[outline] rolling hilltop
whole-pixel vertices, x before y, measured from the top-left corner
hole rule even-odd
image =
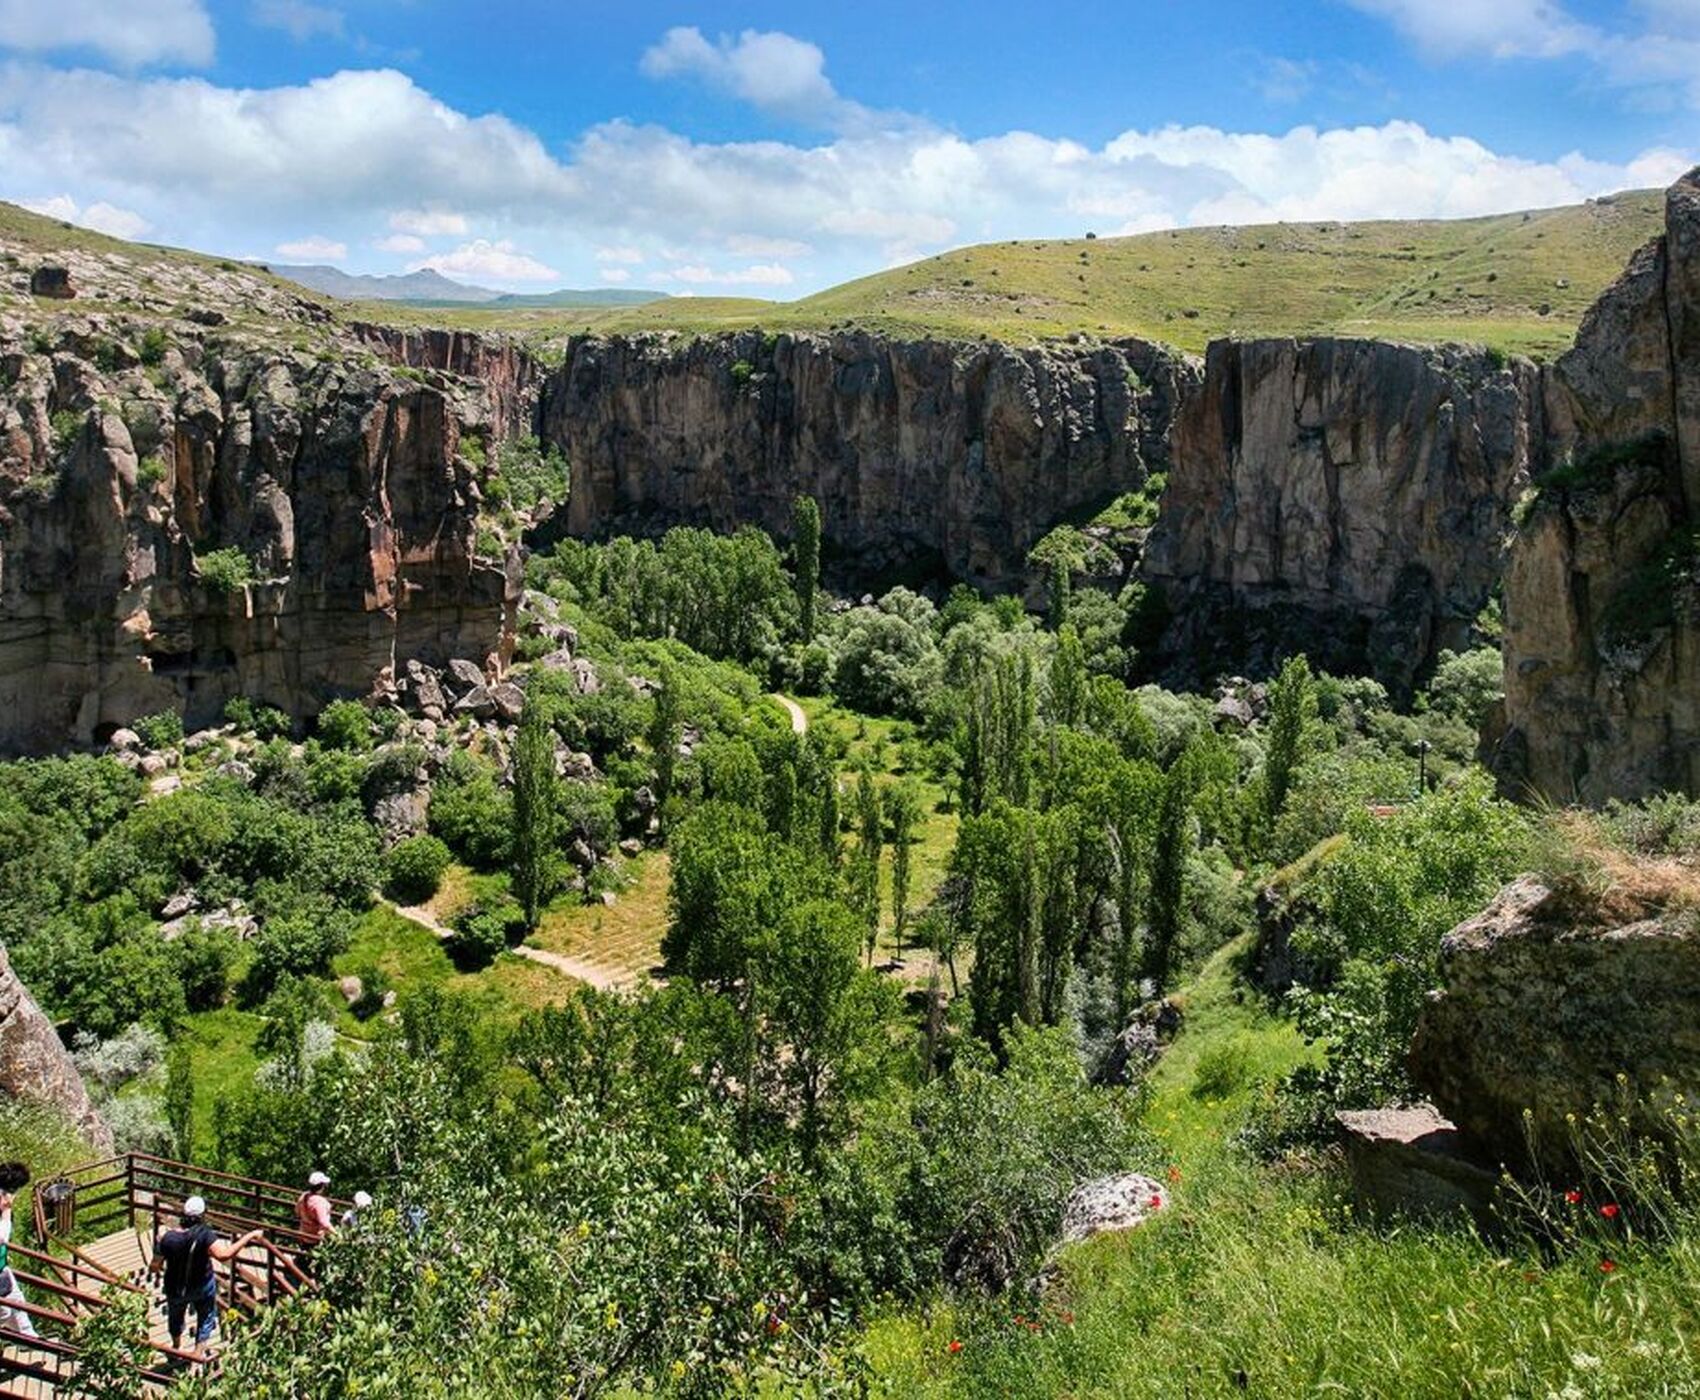
[[[1074,333],[1151,338],[1196,351],[1220,336],[1339,334],[1424,342],[1477,341],[1510,351],[1550,356],[1568,346],[1584,310],[1660,225],[1662,191],[1631,191],[1587,204],[1462,220],[1335,222],[1182,229],[1121,238],[1021,241],[972,246],[861,279],[788,303],[745,298],[670,298],[638,306],[540,306],[514,296],[495,304],[411,306],[380,300],[332,301],[339,316],[409,325],[452,325],[546,336],[585,331],[821,330],[849,325],[899,336],[991,337],[1018,341]],[[123,252],[138,258],[188,258],[218,267],[214,259],[114,240],[0,204],[0,232],[47,250],[68,244]]]

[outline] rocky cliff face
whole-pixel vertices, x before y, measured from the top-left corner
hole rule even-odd
[[[532,417],[532,367],[508,348],[453,335],[288,340],[231,326],[216,311],[188,324],[103,314],[42,318],[0,317],[0,747],[25,751],[92,739],[151,710],[178,709],[193,726],[213,722],[236,694],[308,715],[337,695],[364,695],[411,658],[440,663],[454,657],[506,659],[518,593],[517,562],[477,553],[482,452],[463,450],[472,431],[490,443]]]
[[[1175,427],[1169,483],[1141,570],[1163,592],[1172,620],[1153,668],[1180,682],[1198,683],[1231,668],[1267,674],[1283,654],[1302,650],[1327,670],[1369,672],[1402,695],[1443,646],[1460,647],[1501,573],[1512,504],[1528,479],[1541,434],[1539,370],[1527,361],[1505,361],[1466,347],[1417,348],[1368,340],[1214,342],[1201,385],[1184,405]]]
[[[0,946],[0,1094],[52,1107],[80,1130],[96,1152],[111,1152],[113,1145],[112,1133],[91,1103],[79,1073],[54,1028],[12,970],[5,949]]]
[[[1676,183],[1668,193],[1666,232],[1640,252],[1585,319],[1575,346],[1554,367],[1545,384],[1552,470],[1533,499],[1511,557],[1505,584],[1506,730],[1494,760],[1507,790],[1586,802],[1639,797],[1665,788],[1700,794],[1700,170]]]
[[[722,527],[751,522],[786,536],[793,497],[811,493],[821,504],[824,534],[843,572],[872,576],[928,561],[985,584],[1007,583],[1023,572],[1026,552],[1054,523],[1129,491],[1167,463],[1172,417],[1197,378],[1194,365],[1173,352],[1142,342],[1037,347],[889,340],[864,334],[762,336],[752,333],[686,341],[668,337],[576,341],[543,392],[543,434],[572,464],[570,528],[576,535],[652,529],[683,522]]]

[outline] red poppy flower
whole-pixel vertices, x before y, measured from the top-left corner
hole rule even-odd
[[[947,1350],[950,1354],[954,1355],[960,1352],[962,1348],[961,1340],[953,1339],[948,1343]]]
[[[1571,1205],[1575,1205],[1580,1203],[1582,1199],[1582,1193],[1577,1189],[1572,1189],[1565,1192],[1564,1198],[1567,1203]]]
[[[1620,1208],[1616,1203],[1608,1203],[1600,1207],[1600,1212],[1601,1216],[1607,1219],[1613,1219],[1619,1214]]]
[[[1162,1208],[1163,1204],[1163,1199],[1160,1194],[1152,1194],[1147,1202],[1150,1209],[1155,1210]]]
[[[1617,1267],[1616,1262],[1609,1258],[1602,1258],[1599,1263],[1598,1267],[1601,1272],[1609,1274],[1615,1271]]]

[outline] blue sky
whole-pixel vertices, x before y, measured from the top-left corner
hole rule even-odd
[[[564,285],[651,286],[675,292],[792,296],[965,242],[1269,219],[1450,216],[1565,202],[1626,186],[1663,183],[1700,158],[1700,0],[1382,0],[982,3],[731,4],[374,0],[0,0],[0,195],[113,232],[239,255],[391,273],[428,265],[460,279],[522,290]]]

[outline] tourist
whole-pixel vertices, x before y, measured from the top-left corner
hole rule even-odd
[[[320,1243],[330,1231],[332,1223],[332,1205],[326,1190],[330,1184],[330,1177],[323,1170],[315,1170],[309,1175],[307,1188],[298,1198],[296,1204],[297,1227],[304,1245],[310,1247]]]
[[[339,1223],[342,1228],[350,1228],[357,1224],[360,1214],[372,1205],[373,1199],[370,1194],[361,1189],[354,1193],[351,1208],[346,1211],[341,1218]]]
[[[217,1330],[218,1310],[215,1263],[228,1261],[264,1236],[258,1228],[233,1241],[206,1223],[206,1201],[197,1195],[184,1201],[180,1226],[159,1237],[150,1266],[150,1273],[164,1275],[168,1331],[172,1347],[179,1350],[187,1310],[192,1305],[196,1313],[195,1354],[205,1359],[208,1345]]]
[[[17,1193],[28,1183],[30,1176],[29,1168],[21,1162],[0,1163],[0,1328],[8,1328],[34,1340],[37,1335],[28,1312],[18,1305],[27,1302],[10,1266],[9,1254],[13,1223],[13,1208]]]

